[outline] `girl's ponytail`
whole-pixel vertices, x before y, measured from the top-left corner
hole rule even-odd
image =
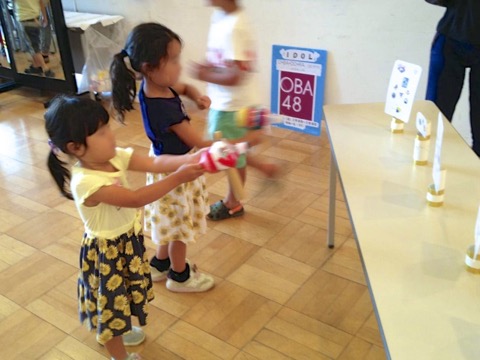
[[[121,52],[115,55],[110,68],[110,76],[112,80],[112,99],[114,108],[119,115],[119,119],[123,122],[125,112],[133,109],[133,104],[136,94],[136,82],[135,73],[130,69],[129,69],[125,63],[125,57],[129,57],[124,49]]]
[[[70,171],[66,167],[66,163],[59,159],[55,152],[56,152],[55,148],[51,150],[48,157],[47,164],[48,168],[50,172],[61,192],[63,196],[71,200],[73,200],[72,194],[69,190],[69,183],[71,176]]]

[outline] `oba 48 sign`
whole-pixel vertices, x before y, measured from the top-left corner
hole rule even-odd
[[[313,113],[315,81],[315,75],[297,73],[286,71],[280,71],[280,85],[279,94],[280,98],[279,103],[280,113],[287,116],[294,117],[308,121],[313,120]]]
[[[327,51],[274,45],[272,60],[272,94],[271,111],[281,115],[282,121],[278,126],[292,129],[314,135],[320,135],[324,89],[324,77]]]

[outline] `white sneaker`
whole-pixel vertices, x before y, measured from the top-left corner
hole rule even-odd
[[[194,292],[202,292],[206,291],[210,289],[214,286],[214,281],[213,277],[204,273],[197,272],[196,266],[194,264],[190,269],[190,275],[189,279],[184,282],[178,282],[168,278],[166,284],[167,289],[173,292],[181,292],[185,293]]]
[[[135,346],[139,345],[144,342],[146,337],[144,332],[141,328],[136,326],[132,326],[132,330],[122,335],[124,345],[127,346]]]
[[[166,279],[169,271],[168,269],[164,271],[160,271],[156,268],[154,266],[150,265],[151,277],[153,282],[158,282],[162,281]]]
[[[124,360],[141,360],[141,356],[137,353],[129,353],[126,359]],[[116,359],[112,357],[111,360],[115,360]]]

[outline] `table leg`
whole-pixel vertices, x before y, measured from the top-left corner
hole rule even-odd
[[[327,239],[327,243],[329,248],[334,248],[335,224],[336,195],[336,185],[337,175],[338,169],[337,171],[337,166],[333,152],[333,148],[331,151],[330,175],[329,186],[329,205],[328,222]]]

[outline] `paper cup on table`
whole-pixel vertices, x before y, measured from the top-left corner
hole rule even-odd
[[[428,162],[429,151],[430,141],[430,136],[426,137],[420,136],[422,135],[417,135],[415,140],[414,147],[414,152],[413,157],[415,165],[419,165],[422,166],[427,164]]]
[[[429,206],[435,207],[439,207],[443,205],[444,201],[445,190],[443,188],[438,191],[437,192],[433,183],[428,186],[426,198]]]
[[[465,263],[468,271],[475,274],[480,274],[480,254],[475,255],[475,247],[476,246],[472,245],[467,249],[467,251],[465,259]]]
[[[391,125],[391,132],[394,133],[403,133],[404,129],[404,122],[401,120],[394,118],[392,118]]]

